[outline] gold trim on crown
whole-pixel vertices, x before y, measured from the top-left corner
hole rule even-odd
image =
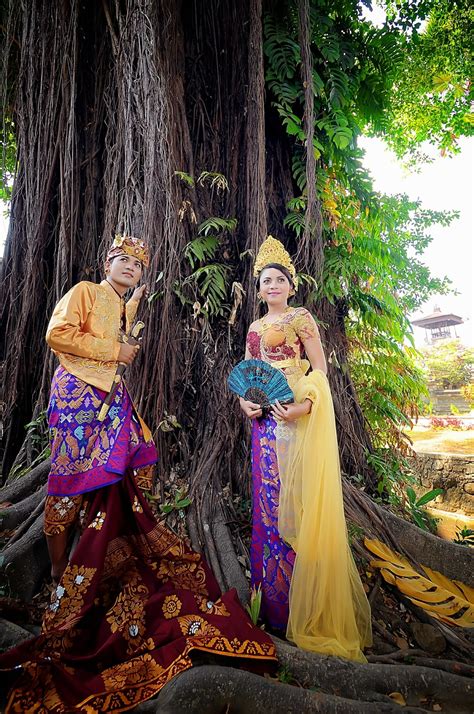
[[[253,273],[256,278],[267,264],[276,263],[286,268],[290,273],[296,288],[296,271],[289,254],[282,243],[277,239],[270,235],[261,245],[256,258]]]
[[[136,258],[141,261],[145,267],[149,267],[149,252],[148,247],[144,241],[135,237],[131,236],[116,234],[112,245],[107,254],[107,259],[110,259],[119,255],[125,254]]]

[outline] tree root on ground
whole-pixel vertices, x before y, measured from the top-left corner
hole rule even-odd
[[[345,508],[347,517],[363,529],[368,537],[374,536],[382,540],[399,552],[404,553],[415,563],[421,563],[453,580],[458,580],[474,588],[474,549],[462,547],[423,530],[394,514],[375,502],[365,493],[355,488],[348,480],[343,479]]]
[[[285,667],[298,682],[305,687],[317,686],[333,694],[351,699],[373,700],[376,695],[387,696],[393,692],[401,693],[408,705],[424,707],[423,702],[434,701],[453,714],[471,711],[474,698],[474,680],[469,677],[421,666],[400,664],[395,665],[379,663],[373,664],[361,664],[344,660],[334,657],[327,657],[304,651],[274,637],[277,647],[277,654],[280,664]]]
[[[0,503],[17,503],[31,494],[47,482],[48,475],[50,470],[51,463],[50,459],[47,459],[32,469],[26,474],[16,479],[6,483],[0,490]]]
[[[8,591],[11,595],[29,603],[38,590],[49,565],[49,559],[43,529],[43,514],[40,513],[26,531],[17,541],[8,543],[2,553],[3,557],[2,567],[3,575],[6,579]]]
[[[159,714],[218,714],[225,712],[232,714],[293,714],[320,712],[326,714],[373,714],[399,712],[400,706],[391,700],[372,702],[368,700],[362,701],[336,696],[318,691],[312,691],[225,666],[204,665],[191,668],[179,675],[166,685],[156,699],[144,703],[134,710],[138,713],[152,712]],[[418,708],[406,707],[403,711],[412,713],[425,711]]]

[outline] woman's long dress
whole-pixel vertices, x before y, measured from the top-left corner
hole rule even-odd
[[[288,597],[295,556],[294,552],[280,537],[278,529],[278,512],[280,487],[279,464],[285,443],[294,425],[277,424],[273,417],[269,416],[261,419],[254,420],[252,430],[253,521],[251,555],[251,585],[262,588],[262,599],[261,614],[265,621],[274,629],[285,630],[288,622]],[[247,347],[252,358],[264,360],[283,371],[291,387],[305,374],[309,367],[308,361],[304,359],[304,341],[317,335],[317,327],[311,314],[304,308],[289,308],[274,322],[270,323],[264,318],[252,324],[247,337]]]
[[[246,346],[252,357],[264,360],[283,371],[298,403],[310,398],[312,405],[310,413],[293,422],[275,421],[271,416],[253,421],[252,448],[253,499],[253,530],[251,552],[252,584],[262,588],[262,615],[269,625],[285,631],[288,638],[304,649],[364,662],[363,648],[371,644],[371,617],[369,604],[349,546],[346,527],[334,410],[328,381],[324,373],[317,369],[305,376],[310,364],[303,359],[305,342],[317,336],[317,327],[309,312],[303,308],[288,308],[274,323],[264,318],[251,325]]]

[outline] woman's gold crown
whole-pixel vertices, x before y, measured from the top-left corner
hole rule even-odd
[[[257,255],[254,266],[254,275],[256,278],[267,264],[276,263],[286,268],[290,272],[296,287],[296,271],[289,254],[281,242],[270,235],[266,239],[262,244]]]

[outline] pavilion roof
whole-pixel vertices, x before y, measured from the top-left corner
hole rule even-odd
[[[443,313],[438,309],[431,314],[411,321],[412,324],[418,326],[426,328],[444,326],[449,326],[459,324],[463,324],[463,319],[459,316],[452,313]]]

